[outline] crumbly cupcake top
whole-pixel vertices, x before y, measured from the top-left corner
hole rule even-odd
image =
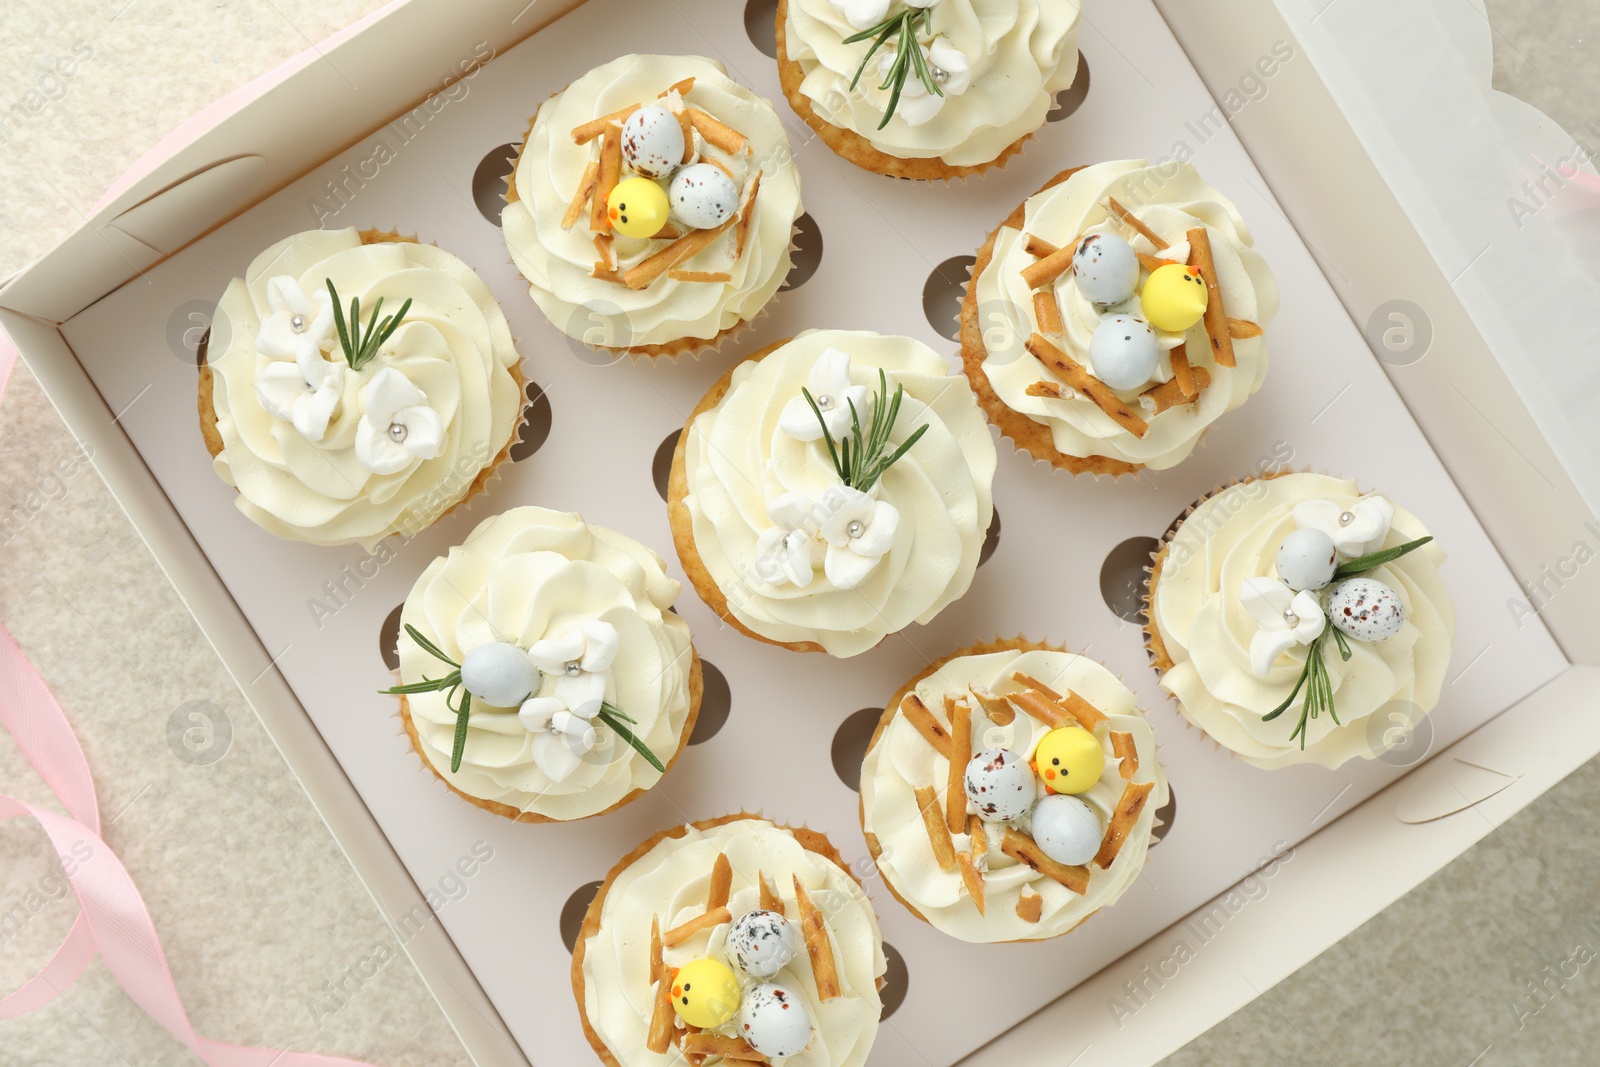
[[[464,542],[430,564],[407,597],[401,616],[400,679],[423,756],[448,783],[466,794],[555,820],[572,820],[605,811],[637,789],[653,787],[678,747],[691,709],[692,648],[687,624],[669,609],[681,586],[665,575],[660,558],[633,538],[583,522],[579,515],[522,506],[484,521]]]
[[[1315,474],[1291,474],[1236,484],[1203,501],[1182,523],[1165,549],[1152,597],[1154,630],[1173,665],[1160,679],[1189,721],[1252,765],[1270,769],[1308,761],[1335,768],[1352,757],[1373,758],[1392,747],[1437,703],[1454,642],[1454,606],[1437,570],[1444,557],[1418,519],[1377,494],[1362,494],[1354,481]]]
[[[902,158],[939,158],[951,166],[984,165],[1043,124],[1056,93],[1072,85],[1077,68],[1078,0],[788,0],[784,37],[788,58],[799,65],[804,78],[799,87],[821,119],[866,138],[877,151]]]
[[[1039,647],[957,655],[920,680],[901,702],[864,760],[861,779],[862,821],[881,870],[895,893],[937,928],[964,941],[981,942],[1050,938],[1065,933],[1098,909],[1116,902],[1138,877],[1152,838],[1155,814],[1168,800],[1168,786],[1156,757],[1154,736],[1129,689],[1099,663],[1078,655]]]
[[[727,77],[720,62],[693,56],[627,55],[589,71],[540,107],[514,173],[515,198],[502,211],[503,231],[513,259],[530,285],[531,296],[552,323],[579,341],[612,348],[662,344],[685,338],[707,339],[757,314],[788,274],[793,227],[801,212],[799,181],[782,125],[769,103]]]
[[[859,1067],[867,1061],[882,1010],[877,982],[887,969],[877,922],[866,894],[847,872],[826,857],[806,849],[792,833],[756,817],[741,817],[704,828],[685,827],[680,836],[667,836],[616,874],[603,899],[596,929],[583,945],[583,1008],[589,1027],[622,1067],[677,1063],[687,1055],[708,1053],[712,1062],[742,1062],[761,1057],[793,1067]]]
[[[1261,328],[1277,313],[1278,295],[1273,276],[1233,203],[1202,180],[1190,164],[1125,161],[1093,165],[1027,199],[1023,228],[1001,227],[995,239],[992,259],[976,280],[976,302],[986,355],[982,368],[1001,402],[1050,429],[1056,451],[1074,457],[1100,456],[1157,469],[1170,467],[1189,455],[1205,430],[1221,415],[1241,405],[1261,387],[1268,366]]]
[[[991,489],[996,453],[972,391],[944,357],[914,339],[861,332],[818,330],[802,334],[762,358],[738,365],[720,402],[691,420],[685,447],[686,496],[695,547],[737,621],[760,635],[779,642],[815,642],[836,656],[855,656],[913,622],[927,622],[969,586],[993,512]]]
[[[218,319],[228,325],[226,348],[209,352],[216,426],[224,446],[213,462],[219,477],[238,489],[237,506],[256,523],[280,537],[319,544],[374,543],[389,533],[423,529],[462,497],[510,439],[523,399],[511,369],[519,362],[506,320],[487,287],[465,263],[433,246],[403,240],[364,244],[356,229],[307,231],[282,240],[255,257],[243,279],[234,278],[219,304]]]

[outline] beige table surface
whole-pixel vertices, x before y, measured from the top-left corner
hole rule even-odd
[[[83,741],[100,794],[107,839],[136,878],[159,930],[196,1029],[212,1039],[355,1056],[383,1065],[466,1063],[458,1043],[375,907],[150,555],[93,470],[69,462],[75,443],[26,370],[19,369],[0,407],[0,616],[57,694]],[[1439,874],[1264,996],[1170,1058],[1169,1066],[1340,1064],[1548,1065],[1600,1063],[1600,762],[1590,763]],[[372,0],[0,0],[0,277],[25,264],[74,227],[113,179],[170,128],[209,102],[378,5]],[[52,1006],[0,1025],[0,1067],[187,1064],[200,1062],[143,1015],[98,962]],[[1575,132],[1596,119],[1600,90],[1595,0],[1492,0],[1497,86],[1534,102]],[[16,819],[0,825],[0,990],[12,990],[41,965],[69,927],[74,911],[38,828]],[[178,759],[168,737],[175,714],[190,701],[210,701],[233,730],[226,752],[208,764]],[[0,790],[39,802],[48,796],[7,737],[0,736]],[[58,60],[85,57],[63,78]]]

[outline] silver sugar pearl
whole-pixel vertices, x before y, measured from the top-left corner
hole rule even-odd
[[[865,526],[860,520],[853,520],[847,526],[847,532],[849,536],[853,538],[858,537],[864,532]]]
[[[393,423],[388,428],[388,434],[393,441],[398,442],[402,442],[406,439],[408,431],[405,425],[397,423]]]
[[[940,68],[930,64],[931,72],[935,81],[942,84],[948,81],[950,77],[950,73]]]
[[[291,329],[296,334],[304,332],[306,325],[304,317],[300,315],[294,315],[290,320]]]
[[[579,676],[582,671],[581,664],[577,661],[571,661],[565,665],[565,672],[568,676],[575,677]]]
[[[1346,511],[1340,514],[1338,522],[1342,526],[1348,526],[1354,519],[1354,512]]]
[[[1300,620],[1296,612],[1292,608],[1287,610],[1283,613],[1286,623],[1291,627],[1297,626]]]
[[[815,398],[817,406],[820,410],[825,411],[832,410],[835,405],[834,399],[831,395],[823,394]]]

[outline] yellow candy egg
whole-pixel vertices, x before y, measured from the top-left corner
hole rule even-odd
[[[637,176],[622,180],[613,188],[607,199],[608,215],[613,230],[624,236],[635,238],[649,238],[655,236],[667,223],[670,210],[667,194],[658,183],[647,178]]]
[[[1077,794],[1085,792],[1099,780],[1106,761],[1100,742],[1088,731],[1079,726],[1054,728],[1042,738],[1035,749],[1033,760],[1034,768],[1050,792],[1060,794]]]
[[[1203,317],[1208,301],[1208,292],[1204,281],[1195,268],[1174,263],[1160,266],[1150,273],[1141,292],[1141,302],[1145,319],[1159,330],[1180,333],[1195,325]]]
[[[676,1013],[687,1024],[704,1029],[718,1027],[730,1019],[740,1010],[741,990],[736,976],[728,965],[713,958],[700,958],[686,964],[678,970],[672,985],[672,1004]]]

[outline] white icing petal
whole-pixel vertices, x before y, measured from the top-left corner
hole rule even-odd
[[[1384,497],[1370,493],[1347,507],[1330,500],[1306,500],[1294,508],[1293,517],[1298,527],[1316,529],[1330,536],[1341,557],[1352,558],[1377,550],[1385,539],[1394,515],[1394,506]],[[1348,514],[1350,522],[1342,522],[1341,517]]]
[[[534,643],[529,650],[529,656],[540,670],[551,675],[564,674],[567,664],[582,658],[586,644],[586,638],[580,627],[572,627],[557,637],[542,639]]]
[[[571,712],[586,719],[593,718],[599,711],[605,696],[607,678],[605,674],[586,671],[581,671],[575,675],[564,673],[555,676],[554,695]]]
[[[1322,633],[1326,619],[1319,600],[1313,593],[1306,591],[1296,592],[1279,579],[1254,576],[1242,580],[1239,597],[1241,603],[1261,629],[1251,638],[1250,653],[1252,670],[1259,677],[1267,676],[1280,655],[1298,644],[1308,644]]]
[[[582,670],[590,672],[606,671],[614,661],[620,646],[620,639],[616,628],[609,623],[599,620],[587,620],[580,624],[580,629],[585,642],[583,655],[580,662]]]
[[[854,29],[863,30],[878,24],[885,20],[892,0],[828,0],[832,7],[845,18]],[[926,2],[909,6],[927,6]]]
[[[279,275],[269,279],[266,284],[266,296],[270,313],[262,318],[256,339],[256,349],[262,354],[276,360],[294,359],[301,340],[308,341],[318,347],[332,343],[334,338],[334,323],[331,298],[325,288],[316,289],[308,296],[293,276]],[[300,330],[294,328],[293,321],[298,316],[301,320]]]
[[[295,405],[307,395],[307,385],[299,369],[293,362],[270,362],[259,370],[254,383],[257,397],[263,408],[274,417],[287,422],[292,421]]]
[[[818,407],[814,410],[803,394],[786,403],[779,420],[779,428],[789,436],[802,441],[814,441],[823,439],[823,422],[836,441],[848,435],[853,427],[852,407],[864,426],[870,418],[869,401],[871,393],[868,387],[851,384],[849,355],[837,349],[827,349],[820,356],[809,377],[807,387]],[[821,411],[822,423],[816,416]]]
[[[443,442],[443,425],[437,413],[426,405],[427,396],[399,371],[389,366],[377,372],[360,394],[364,411],[356,430],[355,449],[359,461],[376,475],[399,473],[417,459],[430,459],[437,455]]]
[[[928,48],[928,60],[933,67],[949,76],[939,85],[946,98],[962,95],[971,86],[971,64],[968,56],[944,36],[934,37]]]
[[[1283,613],[1288,610],[1294,599],[1294,592],[1281,579],[1253,576],[1243,580],[1240,592],[1240,602],[1261,627],[1268,628],[1283,628]]]
[[[530,749],[535,765],[553,783],[559,784],[565,782],[580,765],[582,755],[588,751],[581,739],[556,729],[550,728],[535,734],[530,741]]]
[[[1251,638],[1250,651],[1251,669],[1257,677],[1266,677],[1279,657],[1296,644],[1296,637],[1286,627],[1277,629],[1262,629]]]

